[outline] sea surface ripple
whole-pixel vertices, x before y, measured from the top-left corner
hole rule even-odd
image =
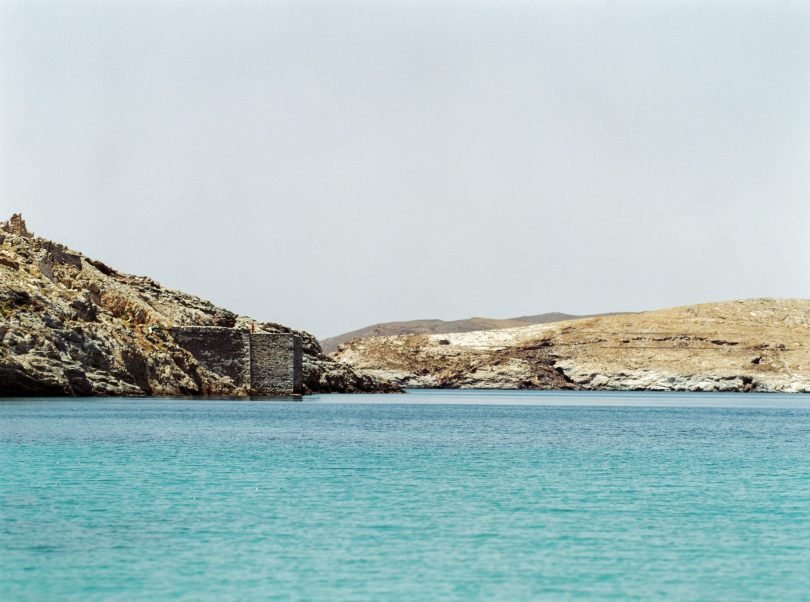
[[[498,600],[611,599],[802,600],[810,593],[810,397],[797,395],[676,394],[414,391],[402,396],[313,396],[302,401],[154,399],[0,400],[0,600]]]

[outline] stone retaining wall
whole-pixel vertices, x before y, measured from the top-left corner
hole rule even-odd
[[[287,333],[256,333],[224,327],[179,327],[170,329],[177,343],[192,354],[201,365],[212,372],[231,378],[239,386],[245,386],[253,395],[297,394],[302,392],[302,345],[300,337]]]

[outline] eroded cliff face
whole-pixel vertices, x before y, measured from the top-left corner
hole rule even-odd
[[[609,316],[499,330],[454,334],[383,337],[355,340],[340,347],[333,357],[382,377],[391,378],[408,387],[543,389],[724,391],[767,391],[810,392],[810,300],[755,299],[679,307],[636,314]]]
[[[189,353],[179,347],[169,332],[169,327],[190,325],[253,328],[258,332],[293,332],[302,338],[304,355],[304,384],[306,392],[366,392],[396,390],[395,386],[325,356],[314,336],[282,325],[241,317],[195,296],[164,288],[149,278],[124,274],[56,243],[32,235],[19,215],[0,223],[0,396],[28,395],[247,395],[247,391],[226,377],[204,370]]]

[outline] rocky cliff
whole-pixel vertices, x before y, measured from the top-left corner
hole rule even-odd
[[[696,305],[641,313],[608,316],[491,331],[454,334],[397,336],[361,339],[343,345],[332,357],[411,387],[538,389],[568,388],[577,389],[713,391],[769,391],[810,392],[810,300],[756,299]]]
[[[317,340],[308,333],[270,322],[260,322],[229,312],[195,296],[164,288],[149,278],[123,274],[106,265],[56,243],[31,235],[19,214],[0,224],[0,396],[29,395],[244,395],[248,392],[227,377],[206,370],[174,342],[168,328],[189,325],[253,328],[258,332],[293,332],[302,338],[304,354],[304,386],[306,392],[361,392],[397,390],[390,382],[363,373],[324,355]]]

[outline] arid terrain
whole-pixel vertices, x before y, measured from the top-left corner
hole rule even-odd
[[[810,300],[754,299],[694,305],[632,314],[614,315],[505,329],[452,334],[415,335],[367,338],[345,343],[332,357],[410,387],[537,389],[567,388],[615,390],[758,391],[810,392]]]
[[[245,395],[249,392],[229,379],[204,369],[189,353],[179,347],[167,329],[176,326],[217,326],[257,330],[256,332],[292,332],[301,337],[303,349],[303,379],[305,392],[357,392],[393,390],[397,388],[325,356],[313,335],[270,322],[261,322],[235,314],[197,297],[163,287],[150,278],[124,274],[57,243],[32,235],[19,215],[0,223],[0,395]]]
[[[366,337],[344,342],[330,358],[311,334],[237,315],[194,296],[165,288],[149,278],[127,275],[51,241],[31,235],[19,215],[0,225],[0,395],[246,395],[226,377],[207,371],[176,343],[167,329],[185,325],[255,328],[259,332],[295,332],[304,342],[304,389],[309,392],[387,391],[405,387],[723,391],[777,391],[810,392],[810,300],[760,299],[701,304],[633,314],[604,315],[558,321],[564,314],[548,314],[503,320],[479,318],[449,322],[429,320],[383,324],[356,332]],[[418,333],[382,337],[389,330]]]
[[[593,316],[580,316],[557,312],[551,312],[542,314],[502,319],[497,319],[482,317],[446,321],[437,319],[428,319],[380,323],[332,337],[320,340],[324,353],[332,353],[342,344],[354,339],[360,339],[369,337],[417,334],[428,334],[459,333],[509,328],[529,325],[564,321]]]

